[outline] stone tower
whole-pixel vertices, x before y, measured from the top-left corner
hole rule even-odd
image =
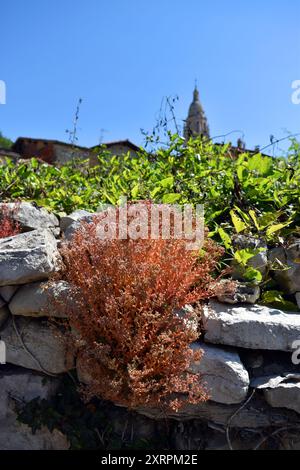
[[[193,100],[189,108],[188,116],[185,121],[184,132],[184,136],[186,140],[191,137],[196,136],[195,137],[200,135],[204,137],[209,138],[209,128],[205,114],[201,104],[199,100],[199,92],[196,85],[193,94]]]

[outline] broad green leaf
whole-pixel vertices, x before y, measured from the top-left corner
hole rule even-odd
[[[170,194],[165,194],[162,199],[162,202],[166,204],[172,204],[180,200],[182,196],[180,195],[182,194],[174,193],[168,193]]]
[[[239,218],[233,210],[231,210],[230,213],[233,224],[237,233],[239,233],[246,229],[246,224]]]
[[[234,258],[237,262],[243,266],[246,266],[249,260],[258,254],[259,250],[257,249],[253,249],[248,248],[244,249],[238,250],[234,252]]]
[[[286,311],[297,311],[299,310],[296,304],[290,301],[285,299],[282,292],[281,291],[271,290],[272,291],[267,291],[263,293],[261,300],[262,305],[267,305]]]
[[[237,174],[239,181],[243,182],[246,178],[246,175],[247,171],[245,167],[241,165],[239,166],[238,166],[237,170]]]
[[[259,227],[258,221],[256,217],[255,211],[253,210],[249,210],[249,214],[251,217],[257,230],[259,231],[260,229],[260,225]]]
[[[168,177],[164,179],[159,182],[159,185],[164,188],[171,188],[173,186],[174,182],[174,178],[175,177],[171,176],[169,177]]]
[[[134,199],[137,198],[138,194],[139,194],[140,188],[139,184],[138,184],[134,186],[131,191],[131,195]]]
[[[258,153],[251,157],[248,161],[248,166],[249,170],[254,170],[258,172],[259,174],[264,175],[268,174],[272,167],[272,158],[270,157],[265,157]]]
[[[280,215],[282,213],[278,212],[266,212],[266,213],[262,215],[258,218],[258,222],[260,227],[260,229],[264,229],[269,225],[276,221]]]
[[[236,205],[235,204],[234,209],[240,216],[243,221],[247,224],[251,224],[251,219],[247,213],[241,210],[241,208]]]
[[[218,230],[218,232],[223,242],[226,249],[230,249],[232,245],[231,241],[231,237],[227,234],[223,228],[219,227]]]
[[[245,271],[244,276],[247,281],[257,282],[258,283],[262,281],[262,275],[260,271],[252,267],[247,267],[247,269]]]
[[[289,221],[289,222],[277,224],[271,226],[267,228],[266,234],[268,238],[274,233],[289,225],[290,225],[291,221]]]
[[[161,192],[161,187],[156,187],[151,191],[150,195],[151,193],[151,198],[155,198],[155,196]]]

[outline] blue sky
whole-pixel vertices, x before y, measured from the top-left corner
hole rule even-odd
[[[78,137],[80,145],[96,145],[102,135],[104,141],[128,138],[139,144],[143,143],[140,128],[149,129],[153,127],[163,96],[179,95],[175,113],[179,122],[186,117],[196,77],[202,102],[208,118],[212,135],[225,134],[234,130],[242,130],[248,147],[268,145],[270,133],[279,138],[284,137],[287,131],[294,133],[300,132],[300,106],[291,102],[291,83],[300,78],[300,0],[203,1],[188,0],[0,0],[0,44],[1,48],[0,79],[7,83],[7,105],[0,105],[0,128],[4,134],[14,139],[20,135],[68,140],[65,130],[71,128],[75,107],[80,96],[83,100],[80,112]],[[233,142],[241,134],[231,134]]]

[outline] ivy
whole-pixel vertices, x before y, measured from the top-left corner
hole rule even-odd
[[[229,144],[217,145],[210,141],[195,139],[185,142],[179,135],[169,135],[169,142],[151,153],[141,148],[137,156],[126,155],[112,155],[99,147],[98,164],[91,168],[88,161],[74,161],[62,166],[50,166],[35,159],[14,163],[7,158],[7,164],[0,166],[0,201],[32,201],[59,215],[81,209],[95,211],[103,204],[119,204],[124,196],[129,200],[151,200],[158,203],[193,204],[204,204],[205,222],[209,229],[209,237],[220,243],[226,248],[227,260],[239,257],[232,245],[232,238],[235,233],[265,240],[268,246],[274,246],[291,235],[300,237],[300,144],[292,138],[289,151],[282,157],[274,158],[258,153],[254,154],[246,152],[232,158]],[[252,269],[248,269],[248,279],[260,283],[260,273]]]

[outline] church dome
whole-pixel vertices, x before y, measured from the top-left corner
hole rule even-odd
[[[199,100],[199,93],[197,88],[195,87],[193,94],[193,100],[191,104],[190,105],[188,115],[189,117],[195,115],[204,113],[203,109]]]
[[[206,117],[203,109],[199,99],[199,92],[196,86],[193,93],[193,100],[189,107],[188,116],[185,122],[184,135],[186,139],[194,136],[201,135],[209,138],[209,129]]]
[[[201,105],[199,101],[195,101],[197,102],[192,102],[190,105],[188,115],[190,117],[201,114],[204,112]]]

